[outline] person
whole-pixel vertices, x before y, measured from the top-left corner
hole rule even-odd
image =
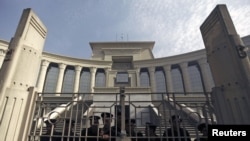
[[[56,119],[49,119],[44,122],[46,126],[46,132],[40,137],[40,141],[60,141],[61,135],[62,135],[61,133],[56,131],[55,129],[56,125]]]
[[[198,125],[197,128],[202,134],[202,136],[195,139],[194,141],[208,141],[208,135],[207,124],[206,123],[202,123]]]
[[[136,138],[134,137],[138,137],[138,141],[142,140],[139,138],[144,136],[143,135],[141,132],[137,132],[137,134],[135,130],[136,126],[136,122],[135,119],[126,119],[125,122],[125,128],[127,136],[131,137],[131,139],[132,141],[136,141]]]
[[[82,136],[86,136],[88,137],[87,140],[90,141],[97,141],[99,137],[100,133],[99,125],[99,121],[100,117],[98,116],[97,116],[93,115],[95,116],[91,116],[89,117],[90,123],[90,127],[86,129],[87,128],[82,129],[81,134]],[[82,137],[81,141],[83,141],[87,138],[83,137]]]
[[[111,128],[111,126],[113,115],[113,114],[106,112],[102,112],[104,113],[101,113],[102,120],[104,125],[102,129],[101,128],[101,132],[100,134],[102,138],[102,140],[109,140],[111,137],[111,141],[115,141],[116,138],[115,137],[116,133],[115,128],[117,127],[112,126]]]
[[[73,132],[75,122],[74,120],[66,119],[68,118],[64,119],[64,126],[63,130],[64,128],[63,132],[64,130],[63,135],[63,141],[73,141],[73,140],[77,141],[78,139],[74,137],[78,135]]]
[[[147,138],[144,138],[144,141],[160,141],[160,137],[159,139],[157,133],[156,135],[156,130],[157,126],[149,122],[146,122],[145,131],[145,137]]]
[[[191,139],[188,131],[185,129],[181,127],[180,127],[182,120],[180,116],[178,115],[173,115],[169,120],[169,122],[171,126],[171,128],[167,128],[167,129],[163,134],[164,140],[167,140],[168,137],[168,141],[191,141]]]
[[[122,135],[121,131],[122,133],[121,128],[122,121],[121,117],[121,113],[119,110],[116,115],[115,121],[116,121],[114,126],[111,127],[112,133],[112,135],[117,136],[121,136]]]

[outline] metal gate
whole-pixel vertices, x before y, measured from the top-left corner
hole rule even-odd
[[[216,120],[210,98],[210,93],[199,93],[194,93],[124,93],[126,94],[116,93],[111,94],[103,93],[60,93],[59,96],[50,96],[53,94],[43,93],[39,94],[35,104],[36,108],[29,136],[29,141],[50,140],[52,141],[57,140],[63,141],[104,140],[116,140],[170,140],[174,139],[185,140],[193,140],[200,137],[202,133],[198,130],[197,126],[202,123],[209,124],[215,124]],[[180,128],[187,131],[188,134],[183,135],[182,130],[177,131],[175,137],[167,133],[171,131],[174,135],[174,130],[169,128],[173,127],[174,122],[178,122]],[[108,117],[111,123],[108,127],[109,131],[106,135],[103,131],[106,125],[105,120],[101,116],[103,112],[112,114]],[[89,128],[94,125],[98,127],[95,134],[89,134],[93,132]],[[92,116],[98,116],[97,121],[95,124]],[[123,105],[127,110],[128,114],[123,113]],[[157,95],[158,99],[152,100],[153,95]],[[174,121],[173,117],[179,119]],[[101,100],[98,96],[102,96]],[[146,96],[149,100],[145,100]]]

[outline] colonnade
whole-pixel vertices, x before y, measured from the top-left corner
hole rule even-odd
[[[211,91],[211,90],[213,83],[211,83],[210,79],[211,75],[209,73],[209,68],[205,58],[203,59],[197,60],[201,72],[200,73],[202,77],[202,80],[204,84],[205,90],[207,92]],[[192,92],[192,89],[190,83],[190,76],[188,70],[188,62],[183,62],[179,64],[182,75],[185,92]],[[38,88],[38,92],[42,92],[44,85],[44,84],[46,77],[46,73],[49,66],[50,62],[46,60],[42,60],[41,68],[40,70],[40,74],[37,86]],[[174,92],[174,91],[171,74],[171,64],[167,64],[163,66],[162,67],[165,74],[167,91],[168,92]],[[56,88],[56,93],[60,93],[62,89],[63,78],[65,73],[64,73],[67,66],[67,65],[63,63],[59,63],[59,73]],[[81,71],[83,67],[83,66],[76,65],[75,68],[75,75],[74,88],[73,92],[76,93],[79,91],[79,87]],[[156,88],[155,71],[156,66],[151,66],[153,67],[148,67],[151,89],[152,92],[156,92]],[[90,93],[94,93],[95,79],[96,73],[98,68],[96,67],[89,67],[90,71],[90,78],[91,76],[90,83]],[[140,87],[140,76],[141,68],[137,67],[136,69],[135,67],[136,78],[135,87]],[[111,70],[110,66],[105,68],[101,68],[105,70],[106,82],[106,86],[108,86],[109,79],[109,73]]]

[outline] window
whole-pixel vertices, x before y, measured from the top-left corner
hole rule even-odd
[[[157,67],[156,69],[155,76],[156,80],[155,78],[156,84],[156,92],[166,92],[166,81],[164,71],[162,67]]]
[[[132,66],[133,57],[131,56],[113,56],[112,59],[113,63],[112,65],[112,69],[117,70],[126,70],[134,68]]]
[[[184,87],[183,83],[182,74],[181,74],[179,66],[173,66],[171,70],[171,73],[173,85],[173,91],[178,93],[180,92],[184,94]]]
[[[106,87],[106,80],[105,73],[104,69],[98,69],[96,75],[95,87]]]
[[[56,92],[56,88],[58,79],[59,71],[58,64],[54,63],[50,63],[49,67],[48,68],[46,76],[45,81],[43,92],[46,93],[52,93]],[[53,94],[49,94],[47,96],[51,95]]]
[[[91,77],[89,68],[83,68],[81,72],[80,79],[79,89],[79,93],[89,93],[90,91],[90,89]]]
[[[62,87],[62,93],[73,93],[74,89],[75,74],[75,70],[73,66],[67,66],[65,70],[63,82]],[[69,96],[72,96],[72,94],[69,94]]]
[[[140,74],[140,86],[145,87],[149,87],[150,86],[150,82],[148,70],[147,68],[142,68]]]
[[[188,68],[188,71],[190,76],[189,79],[190,77],[190,81],[191,87],[193,92],[203,92],[203,88],[201,76],[199,69],[197,64],[192,64],[194,65],[190,65]]]

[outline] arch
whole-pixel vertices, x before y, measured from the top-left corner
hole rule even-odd
[[[67,66],[64,73],[64,77],[62,87],[62,93],[73,93],[74,89],[75,73],[76,73],[75,71],[75,67],[73,66]]]
[[[80,75],[80,79],[79,84],[80,82],[79,87],[79,93],[88,93],[90,92],[90,88],[91,78],[90,69],[88,68],[82,68]]]
[[[106,87],[106,77],[105,70],[103,69],[97,69],[95,81],[95,87]]]
[[[165,73],[163,67],[156,67],[155,73],[156,87],[156,92],[166,92],[167,90],[166,84],[166,80]]]
[[[183,79],[180,67],[179,65],[172,65],[171,68],[171,74],[173,86],[173,91],[177,93],[184,93],[184,86]]]
[[[43,92],[46,93],[52,93],[56,92],[57,81],[58,79],[59,71],[59,67],[57,63],[50,63],[48,67],[45,79],[44,84]],[[53,95],[51,94],[45,94],[48,95]]]

